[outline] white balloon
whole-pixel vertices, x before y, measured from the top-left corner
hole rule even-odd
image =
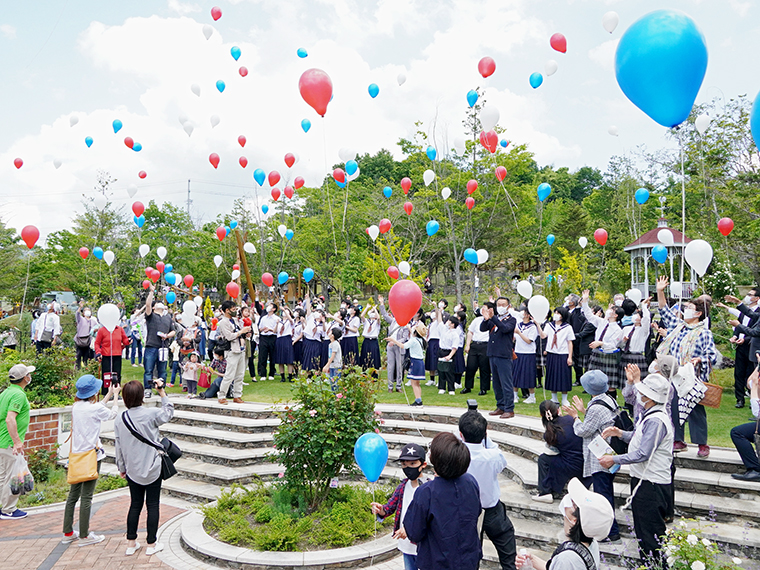
[[[96,208],[96,209],[100,210],[105,208],[107,204],[107,199],[103,194],[99,193],[98,192],[95,196],[93,201]]]
[[[407,78],[405,73],[401,72],[403,73],[399,73],[397,77],[397,81],[399,86],[403,85],[406,81]]]
[[[545,74],[546,76],[550,76],[554,74],[558,69],[558,63],[554,60],[548,60],[545,64]]]
[[[238,270],[233,270],[231,274],[231,278],[233,281],[239,278],[240,276],[240,271]]]
[[[210,117],[210,121],[213,129],[214,128],[220,123],[220,117],[217,115],[213,115]]]
[[[708,114],[700,114],[695,121],[695,125],[700,135],[704,135],[707,129],[710,125],[712,121]]]
[[[79,121],[78,117],[76,115],[72,115],[70,118],[70,126],[72,127],[76,125]]]
[[[484,249],[478,249],[476,253],[477,253],[477,263],[480,264],[486,263],[489,257],[489,253]]]
[[[619,136],[619,132],[618,127],[614,125],[610,125],[608,128],[608,134],[615,137]]]
[[[163,260],[167,254],[167,251],[165,247],[161,246],[157,248],[157,254],[159,258]]]
[[[284,237],[287,231],[287,226],[283,225],[285,224],[280,224],[277,229],[278,229],[278,232],[281,237]]]
[[[139,248],[139,253],[142,258],[143,258],[148,254],[150,250],[150,246],[146,244],[141,244]]]
[[[196,96],[200,97],[201,91],[200,86],[197,84],[192,84],[191,86],[191,90]]]
[[[348,181],[352,181],[359,177],[360,175],[360,169],[358,166],[356,170],[352,175],[347,175],[347,177]]]
[[[206,40],[209,40],[212,34],[213,34],[214,29],[211,25],[205,24],[207,25],[204,25],[202,30]]]
[[[356,151],[350,148],[344,147],[339,150],[339,157],[344,163],[355,159],[356,155]]]
[[[585,249],[588,244],[588,239],[584,236],[583,236],[579,238],[578,242],[581,247]]]
[[[61,164],[62,166],[62,161],[59,159],[54,159],[53,164],[56,169],[60,168]]]
[[[188,121],[183,124],[183,129],[189,137],[190,136],[191,136],[193,132],[194,128],[192,124]]]
[[[409,276],[408,275],[410,274],[411,268],[410,264],[406,261],[401,261],[398,266],[398,269],[401,274]]]
[[[698,239],[687,244],[684,252],[685,260],[697,273],[701,277],[703,277],[713,258],[713,250],[710,244],[704,240]]]
[[[183,284],[183,277],[181,274],[177,273],[175,273],[175,286],[177,287],[181,287]]]
[[[523,297],[527,299],[531,298],[533,291],[532,285],[526,280],[521,280],[517,285],[517,292]]]
[[[103,255],[103,259],[106,263],[110,267],[115,259],[115,255],[113,251],[109,250],[106,250]]]
[[[528,300],[528,311],[537,323],[543,323],[546,318],[550,308],[549,302],[547,298],[541,295],[535,295]]]
[[[130,184],[127,189],[127,192],[130,198],[134,197],[138,190],[137,186],[134,184]]]
[[[481,111],[480,116],[480,120],[484,131],[489,131],[493,129],[499,121],[500,115],[499,109],[494,106],[490,105],[485,107]]]
[[[435,173],[431,170],[429,169],[424,172],[423,177],[424,182],[426,186],[428,186],[435,180],[436,176]]]
[[[181,125],[184,125],[189,119],[189,118],[184,112],[180,112],[178,116],[178,120]]]
[[[610,12],[605,13],[602,19],[603,27],[607,32],[612,33],[616,28],[619,22],[619,17],[617,13],[613,11],[608,11]]]
[[[194,297],[193,301],[197,308],[201,306],[203,302],[203,298],[201,296],[198,296]]]
[[[441,194],[444,200],[447,200],[451,195],[451,191],[449,187],[444,187],[441,192]]]
[[[217,268],[222,264],[223,260],[222,256],[220,255],[215,255],[213,259],[214,263]]]
[[[641,302],[642,298],[642,292],[638,289],[631,289],[626,292],[625,297],[633,301],[637,306]]]
[[[379,227],[376,225],[371,225],[368,229],[368,234],[372,240],[374,242],[377,238],[379,235]]]
[[[115,304],[108,303],[103,305],[98,309],[97,316],[99,322],[110,334],[114,331],[120,320],[120,312],[118,308]]]
[[[680,298],[682,295],[682,283],[680,282],[675,281],[670,283],[670,288],[671,296],[675,298]]]
[[[465,153],[466,149],[465,141],[464,137],[455,137],[454,142],[454,148],[458,155],[462,155]]]
[[[662,229],[658,231],[657,237],[658,241],[664,245],[668,246],[672,246],[674,244],[674,240],[673,233],[668,229]]]
[[[254,245],[250,242],[246,242],[243,248],[245,252],[253,254],[256,253],[256,249]]]
[[[183,309],[183,313],[187,313],[194,316],[196,314],[197,310],[197,305],[194,301],[190,300],[188,300],[183,303],[182,307]]]

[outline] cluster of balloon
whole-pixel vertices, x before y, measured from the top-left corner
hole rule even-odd
[[[720,233],[724,236],[728,236],[734,228],[734,224],[733,219],[726,217],[719,219],[717,226]]]
[[[704,240],[698,239],[687,244],[684,253],[685,260],[694,270],[700,277],[704,276],[713,258],[713,250],[710,244]]]
[[[541,295],[534,295],[528,299],[528,310],[529,312],[536,322],[541,323],[546,319],[549,312],[550,306],[548,299]]]
[[[440,227],[439,223],[435,220],[430,220],[426,225],[426,231],[428,236],[432,236],[434,235],[439,231]]]
[[[303,278],[306,283],[308,283],[314,278],[315,274],[314,270],[311,268],[305,268],[303,272]]]
[[[401,280],[394,284],[389,293],[388,298],[390,308],[395,319],[400,326],[405,326],[409,321],[417,312],[421,306],[422,300],[422,293],[418,285],[410,280]]]
[[[594,231],[594,238],[599,245],[603,246],[607,243],[608,235],[607,231],[602,228],[600,228]]]
[[[489,255],[487,251],[483,249],[476,250],[472,248],[467,248],[464,252],[464,259],[470,263],[474,265],[478,265],[487,262]]]
[[[354,457],[362,472],[369,482],[374,483],[379,479],[382,472],[386,465],[389,453],[387,444],[383,438],[378,434],[373,432],[368,432],[359,437],[355,443],[354,452]]]
[[[517,285],[517,291],[523,298],[530,299],[533,293],[533,289],[531,283],[526,280],[521,280]]]
[[[688,118],[704,78],[707,66],[708,54],[704,36],[691,18],[682,12],[671,10],[658,10],[645,15],[630,26],[623,35],[616,50],[615,62],[616,78],[621,89],[631,102],[656,122],[668,128],[675,127]]]
[[[39,238],[40,234],[39,230],[33,225],[29,225],[24,227],[21,231],[21,238],[25,243],[28,249],[32,249],[35,245]]]
[[[659,263],[663,264],[667,261],[668,255],[668,251],[665,245],[661,244],[658,244],[653,247],[651,252],[652,258]]]
[[[578,242],[581,248],[584,249],[587,247],[588,243],[588,239],[584,236],[583,236],[579,238]]]
[[[495,72],[496,66],[495,61],[490,57],[486,56],[481,59],[478,64],[478,71],[484,79],[490,76]]]
[[[482,146],[488,150],[491,154],[495,153],[498,145],[498,134],[493,130],[487,131],[489,132],[484,131],[480,133],[479,140]]]
[[[648,190],[644,188],[640,188],[636,190],[634,197],[637,203],[642,205],[648,201],[650,194]]]
[[[376,98],[379,93],[379,87],[377,84],[373,83],[371,84],[370,84],[368,88],[368,92],[371,98]]]
[[[537,189],[537,194],[539,201],[543,202],[548,198],[551,193],[551,186],[547,183],[541,183]]]
[[[299,90],[301,95],[305,102],[309,105],[322,117],[326,114],[327,106],[331,100],[333,87],[332,82],[328,74],[320,69],[313,68],[304,71],[299,80]]]
[[[547,244],[548,243],[551,247],[555,241],[556,237],[552,234],[548,234],[546,237]]]

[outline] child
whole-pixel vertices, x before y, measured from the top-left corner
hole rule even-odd
[[[211,386],[199,395],[199,398],[203,399],[216,397],[220,389],[223,378],[226,372],[227,365],[224,351],[216,347],[213,350],[214,358],[210,366],[203,369],[211,375],[216,375],[215,379],[211,381]],[[228,400],[232,398],[232,385],[230,385],[227,396]]]
[[[182,379],[187,388],[188,398],[195,398],[197,395],[197,388],[199,369],[201,367],[199,354],[196,352],[191,352],[186,362],[182,366]]]
[[[406,343],[402,343],[390,337],[385,340],[409,351],[411,364],[408,377],[410,379],[415,399],[411,406],[422,406],[421,391],[420,382],[425,379],[424,356],[424,351],[426,343],[425,338],[428,332],[424,323],[418,322],[413,330],[413,336]]]
[[[530,404],[536,403],[535,395],[536,379],[536,356],[535,341],[538,335],[537,326],[532,321],[527,306],[522,306],[521,311],[521,320],[515,328],[514,339],[517,359],[513,364],[514,394],[514,402],[518,403],[518,389],[527,389],[530,395],[523,403]]]
[[[453,360],[458,350],[459,334],[457,330],[459,326],[459,319],[454,316],[449,316],[445,321],[444,327],[441,331],[439,346],[438,374],[439,378],[439,395],[445,394],[447,388],[449,395],[455,395],[455,378],[454,374],[455,370],[455,364]],[[439,327],[443,322],[440,310],[437,313]]]
[[[333,327],[329,333],[328,359],[323,369],[323,373],[328,373],[333,391],[337,390],[337,382],[340,377],[342,365],[342,350],[339,341],[342,335],[341,330],[337,327]]]
[[[380,351],[378,339],[381,324],[379,314],[375,308],[371,308],[369,304],[362,312],[362,318],[368,311],[368,316],[364,318],[363,339],[359,360],[362,370],[373,369],[373,378],[377,378],[377,370],[379,370],[381,365]]]
[[[399,459],[406,478],[403,479],[394,492],[388,502],[384,505],[374,502],[370,505],[373,513],[382,519],[395,513],[393,533],[393,538],[398,540],[398,549],[402,552],[406,569],[417,569],[416,557],[418,548],[407,538],[403,522],[416,491],[422,483],[428,482],[429,478],[421,475],[426,466],[424,448],[417,444],[407,444],[403,449]]]
[[[168,387],[173,387],[174,385],[175,378],[178,374],[180,377],[180,383],[182,383],[182,375],[180,369],[180,347],[178,343],[175,338],[170,344],[169,349],[172,355],[172,370],[170,383],[168,383]]]
[[[541,337],[547,339],[546,348],[546,378],[545,387],[552,392],[552,401],[558,402],[558,392],[562,392],[562,405],[569,405],[566,394],[572,389],[572,378],[571,374],[574,334],[572,327],[568,322],[569,312],[565,307],[557,307],[552,315],[553,323],[548,323],[540,332]]]

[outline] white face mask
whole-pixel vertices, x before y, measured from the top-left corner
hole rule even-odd
[[[610,319],[612,318],[614,314],[612,310],[607,310],[605,314],[605,318],[609,320]]]
[[[507,313],[508,308],[503,306],[497,306],[497,312],[499,315],[503,315]]]
[[[614,301],[615,306],[620,307],[622,306],[623,301],[622,299],[618,299]]]
[[[691,320],[697,317],[696,312],[694,309],[688,308],[686,309],[685,309],[683,314],[684,320]]]
[[[636,400],[639,405],[644,406],[645,404],[644,400],[643,402],[643,397],[641,393],[637,391],[636,394]]]
[[[554,313],[552,317],[555,322],[561,321],[562,317],[559,313]]]
[[[84,312],[84,316],[88,318],[91,316],[91,311],[87,310],[85,311]]]
[[[445,308],[445,304],[443,302],[439,302],[438,304],[438,308],[440,309],[444,309]]]
[[[744,297],[742,301],[744,305],[750,305],[754,304],[751,297],[748,295]]]

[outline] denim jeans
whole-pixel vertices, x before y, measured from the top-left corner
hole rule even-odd
[[[133,336],[131,338],[132,342],[129,348],[131,364],[135,364],[135,356],[137,356],[138,364],[142,364],[142,359],[143,355],[142,344],[141,338]]]
[[[406,570],[419,570],[416,562],[416,555],[410,555],[405,553],[403,554],[404,568]]]
[[[166,381],[167,377],[166,370],[166,362],[160,362],[158,359],[159,347],[146,347],[144,354],[144,389],[152,389],[153,385],[153,372],[154,368],[157,368],[158,377]]]

